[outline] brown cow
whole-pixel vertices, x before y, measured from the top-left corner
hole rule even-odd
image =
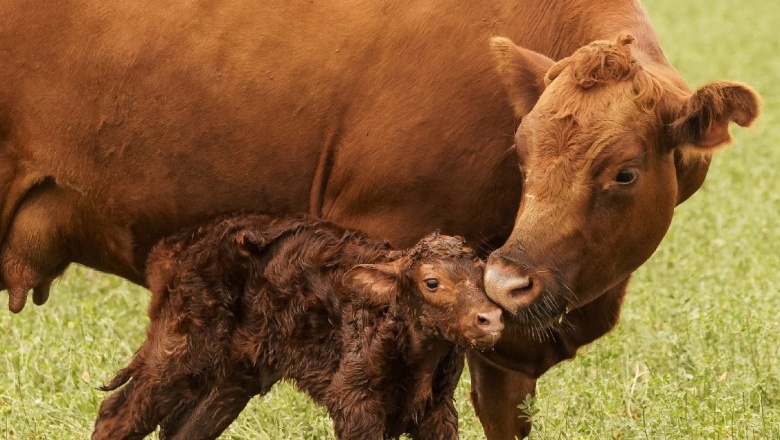
[[[415,438],[435,440],[458,438],[458,428],[453,396],[464,362],[462,346],[484,350],[493,346],[503,328],[502,310],[489,300],[482,289],[483,264],[461,238],[430,234],[407,251],[394,251],[386,244],[329,223],[309,218],[279,218],[258,214],[243,214],[224,217],[164,240],[150,252],[148,281],[153,294],[147,338],[128,367],[120,371],[105,389],[113,390],[133,379],[101,404],[92,440],[142,438],[161,424],[161,439],[215,439],[238,415],[253,395],[267,393],[278,379],[295,379],[297,387],[328,408],[338,439],[382,439],[410,432]]]
[[[489,438],[512,438],[513,433],[528,434],[526,422],[517,418],[516,405],[526,396],[522,385],[514,395],[499,392],[514,384],[526,382],[528,391],[534,389],[531,380],[562,360],[573,357],[579,347],[606,333],[616,324],[630,274],[652,254],[669,227],[675,205],[690,195],[690,183],[680,178],[716,148],[730,141],[727,125],[731,121],[748,126],[759,114],[758,98],[750,88],[734,82],[710,83],[690,95],[668,66],[653,59],[631,34],[621,34],[613,40],[594,41],[557,63],[499,37],[492,41],[494,55],[521,122],[515,136],[515,147],[524,176],[524,193],[514,229],[506,244],[489,256],[485,279],[487,294],[513,316],[511,325],[526,334],[509,333],[489,355],[474,353],[470,356],[474,380],[472,397]],[[531,91],[526,85],[535,75],[540,88]],[[495,399],[495,394],[507,396],[507,400]]]
[[[645,13],[636,0],[509,0],[503,3],[422,1],[386,3],[361,1],[301,2],[236,0],[229,2],[102,2],[83,0],[49,3],[45,9],[33,0],[0,0],[0,236],[3,240],[0,257],[12,251],[38,275],[42,284],[72,259],[141,283],[147,255],[154,242],[186,225],[233,209],[312,213],[406,247],[435,228],[485,245],[485,252],[503,246],[487,263],[486,290],[515,317],[513,327],[491,357],[471,356],[475,405],[489,439],[511,438],[528,430],[516,409],[543,372],[611,329],[617,320],[629,275],[655,250],[671,220],[672,208],[695,192],[704,180],[713,148],[728,141],[728,123],[750,124],[758,112],[758,98],[750,89],[735,83],[715,82],[692,91],[664,57]],[[36,238],[28,221],[59,193],[62,211],[93,222],[75,225],[61,218],[49,221],[67,233],[56,240]],[[24,291],[38,287],[21,277],[3,280],[15,296],[10,303],[16,311],[24,305]],[[45,246],[63,262],[41,261],[38,253],[18,250],[26,243]],[[50,197],[29,198],[43,182]]]

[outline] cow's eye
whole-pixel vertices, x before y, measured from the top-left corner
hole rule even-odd
[[[438,280],[434,278],[429,278],[424,280],[425,285],[430,291],[434,291],[438,288],[439,284]]]
[[[637,171],[632,168],[627,168],[618,172],[614,179],[616,183],[623,184],[628,184],[632,183],[636,180],[637,176]]]

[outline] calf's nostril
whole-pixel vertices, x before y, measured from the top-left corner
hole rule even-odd
[[[491,312],[481,313],[477,313],[477,325],[486,331],[500,331],[503,327],[503,315],[501,309],[497,309]]]

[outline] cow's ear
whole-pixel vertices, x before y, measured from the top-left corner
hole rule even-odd
[[[377,306],[394,304],[401,289],[402,285],[402,271],[399,259],[394,262],[379,264],[363,264],[355,266],[344,275],[343,282],[358,299],[368,304]]]
[[[670,134],[672,138],[672,144],[678,146],[674,152],[678,187],[677,205],[682,203],[700,188],[708,171],[712,152],[721,146],[728,144],[732,139],[728,129],[729,123],[733,121],[741,126],[750,126],[760,114],[760,98],[749,86],[732,82],[714,82],[699,88],[672,116],[673,121],[670,125]]]
[[[734,122],[743,127],[750,126],[756,119],[760,112],[760,99],[757,93],[747,86],[739,83],[722,81],[706,84],[697,90],[682,106],[671,125],[671,134],[676,144],[682,148],[684,154],[708,153],[723,145],[727,144],[732,140],[728,127],[730,122]],[[691,148],[694,150],[686,153],[685,148]]]
[[[542,54],[517,46],[509,39],[502,37],[493,37],[490,43],[493,56],[499,74],[507,90],[511,104],[516,115],[521,118],[529,113],[538,100],[545,88],[545,75],[555,62]]]
[[[703,183],[707,174],[711,160],[711,154],[685,155],[680,148],[674,150],[674,157],[677,181],[677,200],[676,204],[678,205],[685,201],[699,189]]]

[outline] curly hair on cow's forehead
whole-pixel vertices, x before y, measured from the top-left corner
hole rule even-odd
[[[629,45],[634,42],[634,37],[628,34],[620,35],[616,40],[598,40],[582,47],[569,56],[556,63],[546,74],[545,81],[548,85],[563,72],[565,68],[570,68],[570,74],[574,79],[577,85],[585,89],[604,83],[624,81],[632,78],[640,68],[638,61],[632,55]]]
[[[550,68],[545,77],[545,84],[552,90],[550,97],[556,104],[553,117],[557,119],[564,119],[570,117],[585,122],[603,117],[602,111],[605,104],[616,100],[609,98],[609,94],[623,96],[627,93],[633,96],[632,102],[646,113],[656,114],[665,107],[659,104],[666,101],[665,90],[654,73],[654,67],[634,57],[631,50],[634,37],[629,34],[623,34],[612,40],[598,40],[580,48],[570,56],[561,60]],[[610,87],[619,84],[622,88]]]

